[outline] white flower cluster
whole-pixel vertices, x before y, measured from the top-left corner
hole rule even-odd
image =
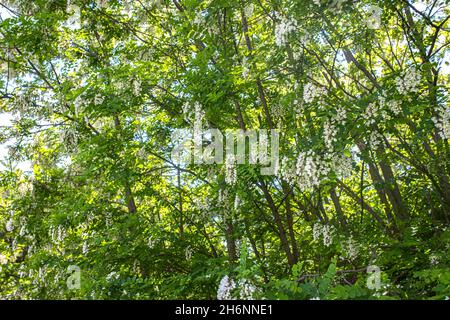
[[[346,155],[342,154],[335,154],[331,160],[333,169],[338,176],[342,178],[345,178],[350,177],[353,171],[353,162],[351,157],[347,157]]]
[[[450,137],[450,105],[446,105],[448,106],[441,106],[436,110],[437,112],[437,117],[432,117],[432,120],[434,124],[439,131],[439,133],[443,139],[449,139]]]
[[[405,95],[409,93],[417,93],[419,90],[420,83],[422,78],[419,70],[418,69],[413,67],[409,70],[404,71],[396,80],[396,84],[397,90],[400,94]]]
[[[285,17],[281,17],[281,19],[279,23],[275,25],[275,39],[276,45],[280,47],[284,45],[288,42],[288,38],[289,34],[297,29],[297,22],[294,20],[289,19]]]
[[[381,111],[381,115],[383,118],[387,118],[387,115],[384,113],[386,109],[387,110],[391,111],[395,116],[398,116],[402,111],[401,106],[401,102],[396,100],[391,100],[386,102],[386,97],[382,94],[379,98],[379,103]]]
[[[26,96],[21,94],[22,95],[18,95],[15,100],[15,104],[20,114],[22,115],[28,111],[30,103],[29,102]]]
[[[319,185],[322,177],[327,175],[330,173],[331,169],[328,163],[320,156],[315,154],[311,150],[306,152],[301,152],[297,158],[296,169],[297,181],[301,190],[312,188]]]
[[[370,125],[375,124],[379,109],[379,106],[374,102],[375,103],[370,103],[366,108],[364,116],[369,126]]]
[[[243,300],[252,300],[255,298],[253,297],[256,290],[256,287],[252,284],[246,280],[240,280],[239,283],[240,295],[240,299]]]
[[[58,225],[58,228],[55,230],[54,226],[50,226],[49,230],[49,234],[52,240],[52,242],[61,242],[66,238],[67,234],[66,230],[65,229],[62,225]]]
[[[234,185],[236,183],[237,179],[237,175],[236,160],[234,154],[228,154],[226,155],[225,168],[225,179],[226,183],[230,185]]]
[[[154,249],[153,248],[155,244],[153,239],[151,236],[148,238],[147,245],[150,249]]]
[[[386,101],[387,99],[384,94],[379,96],[378,101],[376,101],[368,104],[365,110],[364,117],[366,121],[368,126],[373,125],[379,121],[388,121],[392,119],[392,115],[396,116],[400,115],[402,111],[401,106],[401,102],[396,100],[392,100]]]
[[[89,251],[89,249],[87,241],[86,241],[83,243],[82,252],[84,255],[88,253]]]
[[[239,196],[237,195],[236,195],[234,203],[234,209],[235,211],[239,210],[241,204],[241,200]]]
[[[19,232],[19,236],[23,237],[27,232],[27,230],[26,225],[22,225],[20,230]]]
[[[328,247],[332,244],[333,240],[334,231],[334,227],[329,225],[322,225],[319,223],[315,223],[313,227],[313,240],[318,241],[322,235],[323,243],[324,245]]]
[[[317,86],[311,83],[307,83],[304,87],[303,95],[303,99],[306,103],[310,103],[314,102],[317,98],[320,98],[326,95],[326,89],[322,87]]]
[[[142,90],[141,85],[141,81],[138,79],[134,79],[132,83],[133,85],[132,89],[133,91],[134,96],[138,97],[139,96],[140,96]]]
[[[358,244],[356,242],[351,235],[350,238],[344,241],[342,245],[342,248],[346,257],[352,260],[356,258],[358,256],[359,252]]]
[[[66,22],[66,27],[72,30],[80,29],[81,25],[81,14],[80,9],[81,8],[76,5],[69,3],[67,7],[66,12],[70,15],[67,21]]]
[[[197,11],[197,12],[193,21],[193,23],[200,26],[206,24],[206,20],[202,11]]]
[[[76,130],[73,128],[67,128],[69,129],[65,130],[61,133],[61,139],[62,143],[66,145],[67,150],[71,151],[75,151],[77,147],[78,142],[78,138]]]
[[[121,80],[123,79],[117,79],[119,80],[115,80],[113,84],[113,88],[117,91],[119,92],[125,89],[126,88],[126,84]]]
[[[295,167],[290,159],[286,157],[282,157],[281,162],[281,170],[279,171],[280,175],[283,179],[287,181],[291,184],[294,184],[296,181],[296,172]]]
[[[98,93],[97,93],[94,98],[94,105],[101,105],[104,101],[105,97],[102,94]]]
[[[345,108],[346,107],[340,106],[337,109],[337,114],[333,117],[334,121],[339,122],[337,123],[345,121],[347,118],[347,112]]]
[[[200,103],[196,102],[195,102],[193,108],[189,103],[185,103],[182,107],[182,111],[185,119],[188,121],[192,120],[194,124],[194,131],[197,130],[201,130],[202,122],[203,118],[205,115],[205,113]]]
[[[320,238],[322,231],[322,225],[318,223],[315,223],[313,226],[313,237],[314,241],[316,241]]]
[[[368,139],[368,143],[373,149],[377,149],[383,142],[383,138],[380,133],[379,133],[376,131],[372,131],[369,136]]]
[[[14,225],[12,217],[11,219],[9,219],[6,223],[5,228],[7,232],[10,232],[14,230]]]
[[[252,16],[254,11],[254,5],[252,4],[247,5],[244,9],[244,13],[247,18]]]
[[[5,256],[2,254],[0,254],[0,265],[3,265],[8,263],[8,261],[6,257],[7,256]]]
[[[248,62],[248,58],[246,57],[244,57],[242,63],[242,74],[243,78],[247,79],[250,73],[250,70]]]
[[[119,279],[120,275],[117,272],[113,271],[107,275],[106,278],[107,281],[110,281]]]
[[[333,144],[337,141],[336,137],[337,133],[337,129],[333,122],[330,120],[329,120],[324,123],[324,137],[325,145],[328,150],[333,150]]]
[[[345,121],[347,117],[347,113],[344,107],[343,108],[342,106],[337,108],[337,112],[332,118],[327,120],[324,124],[324,140],[327,150],[331,151],[333,150],[333,146],[337,139],[336,137],[338,132],[337,124],[341,123]]]
[[[217,293],[217,300],[234,300],[233,292],[236,288],[239,289],[239,299],[244,300],[250,300],[254,299],[254,294],[256,290],[256,287],[248,281],[244,279],[239,281],[237,285],[234,280],[225,275],[220,281]]]
[[[353,170],[353,163],[351,157],[348,157],[341,153],[328,153],[323,156],[318,155],[309,150],[305,152],[300,152],[295,165],[289,159],[285,157],[281,160],[281,165],[280,176],[285,180],[291,184],[297,183],[301,190],[305,190],[310,189],[319,185],[323,177],[326,177],[330,172],[334,171],[339,176],[343,178],[350,176]]]
[[[433,253],[430,257],[430,261],[431,265],[435,265],[439,264],[439,260],[440,260],[438,256],[434,254]]]
[[[220,281],[217,293],[217,299],[220,300],[232,300],[232,292],[236,287],[234,280],[230,279],[226,274]]]

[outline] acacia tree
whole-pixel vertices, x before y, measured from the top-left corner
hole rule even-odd
[[[0,4],[1,111],[14,115],[13,125],[2,128],[2,142],[12,142],[1,178],[0,280],[3,298],[213,298],[248,297],[283,298],[376,298],[383,294],[393,298],[445,297],[450,289],[448,252],[450,204],[448,66],[449,10],[447,1],[222,1],[43,1],[9,1]],[[275,176],[261,175],[258,165],[238,165],[232,157],[218,164],[179,163],[171,157],[176,129],[188,130],[202,127],[222,130],[277,129],[280,135],[280,166]],[[366,288],[366,267],[373,263],[381,269],[383,288]],[[81,269],[81,286],[78,291],[66,285],[68,267],[75,265]],[[23,172],[13,165],[28,160],[33,171]]]

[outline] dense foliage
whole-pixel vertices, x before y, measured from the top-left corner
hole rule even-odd
[[[450,126],[449,75],[450,14],[449,1],[243,0],[69,0],[0,0],[0,111],[13,117],[10,125],[1,126],[0,143],[8,143],[8,153],[3,162],[0,179],[0,297],[4,299],[213,299],[217,298],[320,299],[444,299],[450,295]],[[280,160],[277,175],[262,175],[257,164],[236,164],[233,158],[214,164],[176,162],[172,155],[176,134],[197,127],[221,129],[278,129]],[[80,287],[70,286],[75,265],[80,271]],[[30,163],[30,171],[20,169],[19,163]]]

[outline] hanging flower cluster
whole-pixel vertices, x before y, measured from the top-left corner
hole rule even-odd
[[[331,169],[328,163],[326,163],[322,157],[316,154],[311,151],[303,152],[298,155],[296,166],[297,182],[301,190],[309,189],[315,187],[319,185],[322,177],[327,175],[330,173]]]
[[[396,86],[397,90],[400,94],[405,95],[409,93],[417,93],[419,90],[420,85],[422,76],[417,68],[412,68],[409,70],[407,70],[402,73],[396,80]]]
[[[342,178],[346,178],[350,176],[351,176],[353,169],[353,162],[351,157],[347,157],[346,155],[337,153],[332,156],[331,160],[333,169],[338,176]]]
[[[105,98],[102,94],[98,93],[97,93],[94,98],[94,105],[99,105],[103,104]]]
[[[247,5],[244,9],[244,13],[247,18],[252,16],[254,11],[254,5],[252,4]]]
[[[232,300],[232,292],[236,287],[234,280],[230,279],[226,274],[220,281],[217,293],[217,299],[220,300]]]
[[[228,154],[226,155],[225,168],[225,179],[226,183],[230,185],[234,185],[236,183],[237,179],[237,175],[236,160],[234,154]]]
[[[20,94],[18,95],[17,95],[14,101],[17,108],[17,110],[21,115],[25,114],[28,110],[30,105],[30,103],[28,99],[25,95],[21,94]]]
[[[365,110],[364,117],[368,126],[373,125],[380,121],[388,121],[393,118],[391,117],[400,115],[402,111],[401,106],[401,102],[396,100],[389,100],[388,102],[386,97],[383,93],[378,99],[379,100],[368,104]]]
[[[322,236],[323,244],[328,247],[332,244],[333,240],[333,236],[335,231],[334,227],[329,225],[323,225],[319,223],[315,223],[313,227],[313,240],[318,241]]]
[[[14,229],[14,225],[13,220],[12,218],[8,220],[5,226],[6,231],[8,232],[12,232]]]
[[[250,300],[254,299],[254,294],[257,288],[246,279],[241,280],[237,283],[226,275],[220,281],[217,293],[217,300],[234,300],[233,292],[235,289],[239,289],[236,294],[240,295],[236,298],[243,300]]]
[[[326,148],[330,152],[334,150],[334,145],[337,141],[338,128],[338,124],[342,124],[346,120],[347,116],[347,110],[341,106],[336,109],[336,114],[334,115],[324,123],[324,140]]]
[[[381,134],[379,132],[375,131],[371,131],[370,135],[368,137],[368,144],[374,149],[376,149],[381,146],[383,142],[383,138]]]
[[[75,128],[70,127],[62,132],[61,135],[61,141],[65,146],[69,152],[72,152],[76,151],[78,142],[78,138],[77,133]]]
[[[323,155],[319,155],[310,150],[305,152],[300,152],[297,158],[295,165],[286,157],[282,158],[281,163],[280,176],[285,180],[291,184],[297,183],[301,190],[307,190],[319,186],[323,178],[328,176],[331,172],[335,172],[339,176],[343,178],[350,176],[353,170],[353,163],[351,158],[346,156],[342,153],[336,152]]]
[[[437,108],[436,112],[437,116],[432,117],[432,120],[435,126],[439,131],[440,136],[444,139],[449,139],[450,137],[450,105],[442,105]]]
[[[275,25],[275,39],[276,45],[280,47],[285,45],[288,41],[288,38],[289,34],[297,29],[297,23],[295,20],[289,19],[285,17],[281,17],[281,19],[279,23]]]
[[[256,287],[248,281],[246,280],[240,280],[239,283],[240,295],[240,299],[243,300],[253,300],[254,298],[254,294],[256,290]]]
[[[142,85],[140,79],[137,78],[133,80],[132,85],[133,85],[132,88],[134,96],[139,97],[141,94],[142,89]]]
[[[388,99],[384,96],[386,95],[381,95],[378,100],[380,107],[382,111],[381,116],[386,119],[386,114],[382,112],[386,110],[392,112],[393,115],[398,116],[402,111],[401,106],[401,102],[397,100],[393,100],[385,101]]]
[[[304,102],[308,103],[312,103],[313,102],[319,98],[323,97],[327,93],[325,88],[317,86],[311,83],[308,83],[304,86],[303,97]]]
[[[354,240],[352,236],[346,240],[342,242],[342,249],[344,253],[345,256],[351,260],[355,259],[358,255],[359,254],[359,250],[357,242]]]

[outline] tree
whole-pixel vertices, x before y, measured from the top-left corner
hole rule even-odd
[[[389,298],[442,298],[450,294],[450,276],[448,252],[450,205],[449,99],[449,1],[279,1],[162,1],[50,0],[29,2],[20,0],[1,3],[0,44],[0,110],[15,116],[11,126],[4,126],[0,141],[11,143],[0,177],[2,197],[0,211],[0,296],[13,299],[41,298],[134,299],[209,298],[221,297],[318,298],[380,298],[382,292]],[[261,175],[261,165],[237,164],[234,156],[213,164],[177,161],[172,152],[181,138],[200,128],[248,132],[253,129],[278,130],[280,165],[275,175]],[[379,267],[382,287],[366,287],[367,266]],[[80,268],[80,289],[66,287],[69,266]],[[14,165],[28,160],[33,171],[23,172]],[[214,140],[206,133],[200,142],[210,146]]]

